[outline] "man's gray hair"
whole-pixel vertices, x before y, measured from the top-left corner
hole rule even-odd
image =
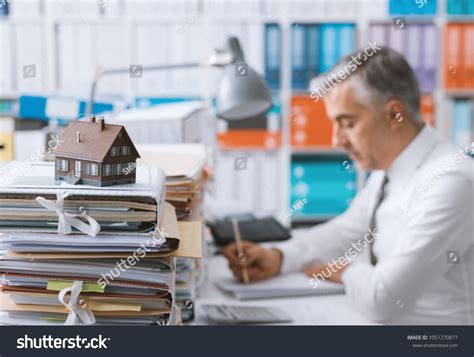
[[[420,101],[420,94],[418,82],[412,69],[404,57],[393,49],[386,47],[381,47],[371,56],[365,56],[364,61],[356,63],[354,59],[361,58],[362,49],[357,50],[343,58],[330,70],[314,79],[311,83],[311,97],[314,98],[312,94],[318,93],[315,97],[320,97],[320,91],[325,93],[331,89],[325,87],[324,82],[328,85],[330,77],[339,83],[345,80],[350,80],[356,89],[357,96],[363,101],[380,111],[386,103],[392,99],[397,99],[404,103],[409,114],[417,121],[419,117]],[[348,68],[352,68],[349,74]],[[342,76],[343,71],[347,74]]]

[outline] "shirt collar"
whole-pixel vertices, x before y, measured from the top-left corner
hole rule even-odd
[[[410,143],[396,158],[387,171],[387,175],[390,182],[396,184],[396,185],[401,184],[407,179],[411,177],[412,173],[421,165],[425,156],[430,152],[438,137],[434,129],[425,124],[421,131],[418,134]]]

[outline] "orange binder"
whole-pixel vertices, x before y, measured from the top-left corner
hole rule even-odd
[[[280,147],[281,143],[281,135],[280,131],[271,131],[264,129],[232,129],[227,131],[218,133],[217,138],[218,144],[221,149],[276,149]]]
[[[443,65],[444,77],[444,84],[446,89],[458,89],[462,87],[464,68],[464,61],[462,61],[462,55],[463,31],[462,24],[450,23],[446,25],[444,36],[444,61]]]
[[[428,124],[433,127],[435,127],[435,104],[433,96],[430,94],[424,94],[421,96],[420,105],[420,114],[422,121]]]
[[[464,24],[464,39],[463,44],[464,54],[463,52],[464,68],[462,86],[465,89],[474,89],[474,24]]]
[[[309,95],[302,95],[298,96],[293,96],[291,102],[290,124],[291,136],[291,144],[293,148],[329,147],[332,141],[332,122],[328,119],[323,99],[315,102]]]

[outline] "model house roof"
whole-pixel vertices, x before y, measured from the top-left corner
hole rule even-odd
[[[117,138],[118,134],[123,130],[123,137],[129,138],[128,134],[122,125],[110,124],[106,124],[102,120],[94,121],[71,121],[68,126],[60,137],[64,142],[59,145],[56,149],[52,151],[52,155],[61,156],[94,161],[103,161],[114,142]],[[140,155],[130,139],[131,154],[138,158]]]

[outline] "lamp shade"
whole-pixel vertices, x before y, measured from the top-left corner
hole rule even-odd
[[[217,96],[217,111],[218,117],[227,120],[233,120],[246,119],[263,114],[269,110],[272,106],[271,96],[267,87],[260,75],[258,74],[244,62],[229,65],[225,67],[220,81]]]

